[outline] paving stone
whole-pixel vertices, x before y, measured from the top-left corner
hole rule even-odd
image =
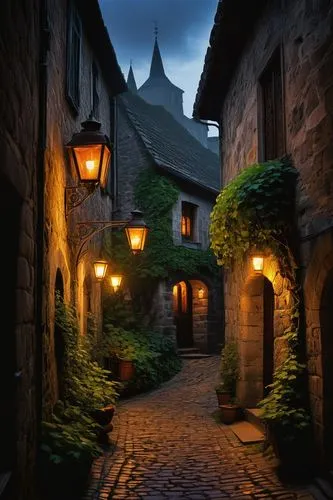
[[[240,442],[229,426],[215,422],[212,414],[218,410],[214,387],[218,377],[220,359],[217,355],[208,358],[184,360],[182,371],[157,390],[119,403],[113,420],[114,428],[110,436],[113,447],[94,462],[92,469],[92,480],[83,500],[117,500],[210,499],[224,500],[228,498],[234,500],[265,499],[288,500],[313,500],[311,492],[301,484],[299,488],[284,486],[275,474],[275,462]]]

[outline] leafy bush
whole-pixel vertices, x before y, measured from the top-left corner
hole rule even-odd
[[[229,342],[222,348],[221,355],[220,369],[221,381],[220,388],[223,387],[223,390],[230,393],[234,397],[236,393],[236,387],[238,376],[239,369],[238,362],[239,360],[238,355],[237,344],[234,342]]]
[[[150,389],[156,387],[164,381],[169,379],[181,369],[181,360],[177,355],[175,346],[171,338],[165,335],[155,332],[149,332],[142,330],[126,330],[120,327],[116,327],[110,323],[105,325],[104,332],[103,351],[105,357],[115,357],[119,359],[129,359],[133,361],[135,366],[135,377],[126,384],[126,392],[135,393]]]

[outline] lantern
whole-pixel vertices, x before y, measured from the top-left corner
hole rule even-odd
[[[133,253],[136,254],[143,251],[147,234],[148,232],[148,228],[146,224],[142,218],[142,212],[138,210],[135,210],[131,212],[132,214],[132,219],[127,223],[125,227],[125,231],[127,236],[129,245]]]
[[[102,260],[94,262],[94,268],[95,276],[98,281],[102,281],[104,278],[107,270],[108,264],[106,261]]]

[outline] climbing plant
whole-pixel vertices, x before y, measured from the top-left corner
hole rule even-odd
[[[212,249],[202,250],[187,248],[181,245],[174,245],[172,229],[172,210],[179,196],[180,191],[177,185],[166,177],[159,174],[152,169],[147,169],[138,177],[134,193],[136,205],[144,212],[144,218],[150,229],[145,250],[141,255],[133,257],[129,250],[123,234],[119,233],[113,236],[112,248],[110,242],[105,244],[106,248],[112,255],[112,260],[116,260],[119,269],[132,278],[138,280],[154,280],[166,278],[175,273],[181,271],[188,274],[207,272],[214,274],[218,269]]]
[[[211,246],[218,260],[218,264],[229,268],[237,261],[242,261],[248,251],[269,249],[278,260],[281,275],[288,280],[291,297],[289,324],[282,337],[285,347],[284,358],[275,371],[269,394],[259,405],[263,411],[262,417],[273,427],[281,439],[288,441],[298,440],[309,428],[309,413],[306,406],[305,387],[305,365],[302,361],[301,308],[301,291],[298,266],[296,233],[293,219],[297,173],[290,159],[286,158],[248,166],[221,191],[211,214],[211,224],[210,228]]]

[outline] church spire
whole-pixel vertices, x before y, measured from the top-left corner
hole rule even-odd
[[[165,74],[162,60],[159,48],[157,39],[158,33],[158,28],[156,22],[155,25],[154,32],[155,36],[155,39],[153,52],[150,70],[150,74],[149,77],[161,77],[165,76]]]
[[[137,87],[133,71],[132,66],[132,62],[131,60],[130,65],[127,80],[127,84],[128,88],[132,93],[136,94],[137,92]]]

